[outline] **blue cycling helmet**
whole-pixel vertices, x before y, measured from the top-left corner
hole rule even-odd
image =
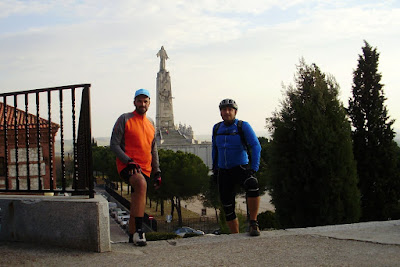
[[[219,107],[220,110],[226,107],[230,107],[236,110],[238,109],[238,106],[234,100],[230,99],[225,99],[220,102]]]

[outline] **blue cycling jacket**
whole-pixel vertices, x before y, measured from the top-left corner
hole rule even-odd
[[[221,123],[216,136],[213,137],[212,142],[212,148],[213,168],[217,167],[224,169],[229,169],[241,165],[249,164],[249,158],[240,136],[237,125],[239,120],[235,118],[235,122],[231,125],[227,126],[223,123]],[[245,139],[251,150],[251,169],[258,172],[260,160],[261,145],[255,133],[248,122],[243,121],[242,128]],[[215,156],[218,148],[218,160]],[[213,133],[215,128],[217,124],[215,124],[213,128]]]

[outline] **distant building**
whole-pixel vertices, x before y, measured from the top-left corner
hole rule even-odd
[[[16,179],[18,174],[19,180],[19,189],[28,189],[28,164],[29,166],[30,189],[50,189],[50,160],[52,160],[53,166],[54,189],[56,185],[55,170],[55,152],[54,147],[56,134],[60,126],[58,124],[51,122],[49,127],[49,121],[39,117],[39,141],[38,138],[38,125],[37,116],[25,112],[0,102],[0,188],[6,188],[5,179],[7,167],[8,171],[8,189],[16,189],[17,185]],[[53,152],[50,159],[50,143]],[[41,180],[41,188],[39,188],[39,177]],[[7,129],[7,140],[4,136]],[[6,110],[6,119],[4,115]],[[7,141],[7,149],[5,146]]]
[[[175,126],[174,121],[172,97],[171,80],[169,73],[165,68],[166,64],[165,61],[169,58],[163,46],[157,54],[160,58],[160,69],[157,75],[156,100],[156,117],[157,139],[157,144],[160,149],[167,149],[175,151],[181,151],[194,154],[201,158],[206,165],[211,169],[212,167],[212,161],[211,156],[212,146],[211,142],[202,142],[195,140],[193,131],[191,126],[182,125],[180,124]]]

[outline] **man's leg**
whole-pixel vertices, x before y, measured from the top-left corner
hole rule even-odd
[[[259,196],[257,197],[248,197],[247,199],[247,203],[250,215],[249,230],[249,235],[254,236],[259,236],[260,234],[259,225],[257,219],[258,211],[259,207],[260,197]]]
[[[250,221],[257,221],[258,210],[259,210],[260,197],[259,196],[257,197],[248,197],[247,199],[247,203],[249,210],[250,217]],[[229,221],[227,221],[227,223],[231,233],[239,233],[239,223],[237,217],[236,219]]]
[[[132,188],[131,199],[130,212],[129,229],[129,233],[133,235],[136,231],[135,221],[135,217],[144,217],[144,215],[146,196],[147,184],[144,178],[140,173],[133,174],[135,175],[130,176],[129,181],[133,189]],[[142,184],[142,180],[144,180],[144,185]],[[144,194],[143,192],[144,189]]]
[[[227,221],[227,224],[230,230],[230,233],[233,234],[239,233],[239,225],[238,218],[233,219],[235,220]]]
[[[133,233],[134,234],[136,230],[135,225],[135,220],[133,215],[134,205],[132,203],[134,202],[133,197],[133,191],[131,194],[131,200],[130,211],[129,228],[129,233],[131,237],[133,237]],[[133,240],[132,241],[133,243]]]
[[[258,226],[257,218],[259,207],[260,202],[259,191],[258,181],[256,177],[255,177],[253,173],[250,173],[244,169],[243,170],[243,176],[244,180],[243,183],[243,187],[245,188],[247,196],[247,204],[250,217],[249,228],[249,234],[252,236],[256,236],[260,235],[259,224]]]
[[[147,184],[145,177],[140,173],[137,172],[130,177],[130,182],[133,188],[133,192],[131,195],[131,214],[135,217],[144,217],[145,207],[146,202]]]
[[[231,178],[229,173],[225,170],[219,172],[218,180],[220,199],[225,213],[225,217],[231,234],[239,233],[239,223],[235,211],[235,197],[236,195],[234,187],[234,183]]]
[[[142,226],[145,208],[146,201],[147,183],[145,178],[140,172],[136,172],[130,177],[129,181],[132,186],[133,190],[131,197],[130,217],[129,226],[129,233],[136,235],[140,235],[139,239],[142,240],[138,245],[144,246],[146,243],[143,232]],[[135,244],[135,236],[133,241]]]
[[[250,216],[250,220],[255,220],[256,222],[258,213],[260,201],[260,197],[259,196],[257,197],[248,197],[247,199],[247,203],[249,211]]]

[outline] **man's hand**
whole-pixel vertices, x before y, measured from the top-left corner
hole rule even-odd
[[[132,175],[136,173],[137,172],[141,173],[141,168],[139,164],[136,163],[132,160],[130,160],[127,165],[127,166],[129,169],[129,174]]]
[[[153,182],[154,187],[156,190],[160,188],[162,180],[161,177],[161,172],[156,172],[154,175],[153,181],[154,183]]]

